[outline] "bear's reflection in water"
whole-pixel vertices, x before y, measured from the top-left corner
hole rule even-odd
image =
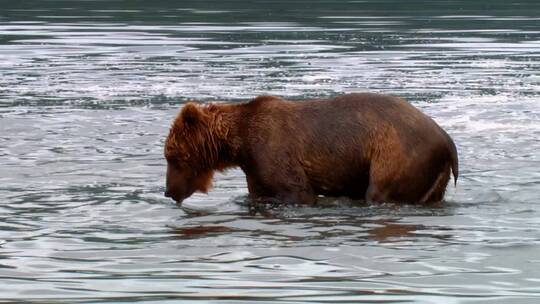
[[[183,210],[189,213],[190,217],[172,227],[170,232],[176,237],[183,239],[190,239],[209,238],[219,236],[266,237],[270,235],[295,241],[306,241],[310,239],[337,239],[363,241],[387,242],[424,236],[423,231],[439,230],[419,224],[413,224],[401,222],[402,218],[413,216],[445,216],[452,213],[452,203],[445,203],[439,206],[422,207],[408,205],[386,204],[368,204],[363,201],[359,201],[343,198],[320,197],[317,206],[291,205],[274,202],[253,201],[244,196],[239,196],[224,204],[234,204],[239,208],[232,212],[227,212],[231,209],[227,207],[222,212],[218,206],[198,208],[193,206],[186,208],[182,206]],[[440,238],[446,238],[451,237],[447,231],[436,236]],[[319,233],[305,233],[307,228],[311,231],[315,230]]]

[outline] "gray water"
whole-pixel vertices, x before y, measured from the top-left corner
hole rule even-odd
[[[537,303],[540,296],[540,3],[536,1],[213,1],[0,1],[0,303],[45,302],[132,302],[278,303]],[[332,96],[359,90],[401,95],[435,119],[454,139],[459,149],[461,174],[457,188],[449,186],[446,203],[439,207],[373,205],[329,197],[316,207],[294,207],[255,212],[246,206],[246,185],[242,172],[236,169],[216,176],[215,187],[208,195],[196,194],[180,206],[163,197],[165,166],[161,149],[170,124],[182,104],[189,100],[238,102],[266,93],[293,99]]]

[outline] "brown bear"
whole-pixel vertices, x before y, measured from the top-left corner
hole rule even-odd
[[[458,177],[458,161],[456,148],[450,136],[430,118],[401,98],[371,93],[354,93],[329,99],[298,101],[288,101],[274,96],[260,96],[246,103],[200,105],[193,103],[187,103],[174,121],[166,140],[164,152],[167,164],[166,196],[180,202],[197,191],[206,193],[210,187],[214,171],[239,166],[246,175],[250,198],[293,203],[314,204],[319,196],[345,196],[370,202],[413,203],[433,203],[442,201],[452,169],[455,183]]]

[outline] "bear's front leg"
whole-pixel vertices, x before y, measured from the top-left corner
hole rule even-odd
[[[273,203],[277,202],[291,204],[309,204],[311,205],[316,203],[317,197],[312,189],[306,176],[301,167],[295,167],[287,166],[287,170],[280,169],[281,166],[273,167],[257,166],[249,167],[241,167],[246,175],[249,193],[250,198],[259,201],[267,201]]]

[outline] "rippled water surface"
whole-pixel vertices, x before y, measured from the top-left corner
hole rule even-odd
[[[0,1],[0,302],[162,302],[249,303],[254,302],[311,303],[536,303],[540,297],[540,2],[536,1],[195,1],[28,1]],[[260,94],[274,94],[290,98],[325,97],[352,91],[374,91],[404,96],[442,125],[455,140],[459,150],[461,175],[457,188],[449,187],[445,206],[425,208],[411,206],[369,205],[338,198],[325,198],[318,207],[294,207],[271,210],[250,210],[245,204],[247,191],[242,171],[232,170],[216,177],[215,188],[209,195],[194,195],[181,207],[163,197],[165,166],[161,149],[171,121],[185,100],[242,102]]]

